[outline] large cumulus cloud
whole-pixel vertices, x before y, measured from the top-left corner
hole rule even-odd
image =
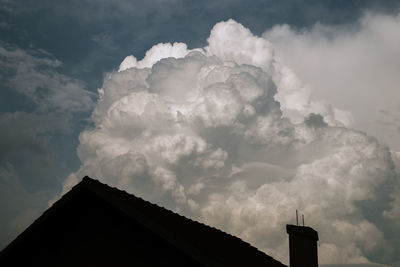
[[[301,79],[311,84],[314,88],[314,94],[326,100],[337,107],[343,108],[351,111],[354,117],[353,127],[367,132],[375,136],[395,150],[400,150],[399,125],[400,108],[398,104],[400,76],[398,74],[400,58],[400,50],[398,49],[400,41],[400,14],[394,15],[382,15],[371,13],[367,13],[351,26],[337,26],[317,24],[308,29],[296,30],[287,25],[276,25],[262,35],[273,43],[279,61],[291,67]]]
[[[295,73],[275,60],[273,47],[267,40],[257,37],[239,23],[231,20],[215,24],[208,39],[208,47],[190,50],[183,44],[159,44],[150,49],[142,61],[130,56],[123,61],[118,72],[110,74],[99,91],[99,99],[91,117],[95,126],[81,133],[78,153],[83,166],[65,181],[65,191],[86,174],[204,222],[213,225],[242,238],[282,261],[287,262],[288,248],[284,224],[293,222],[295,208],[305,213],[306,223],[320,231],[320,263],[357,263],[373,261],[390,262],[397,260],[394,245],[399,240],[397,236],[388,237],[387,229],[394,228],[398,212],[393,198],[398,181],[398,175],[389,149],[364,133],[346,128],[352,121],[351,115],[314,98],[309,88],[296,77]]]

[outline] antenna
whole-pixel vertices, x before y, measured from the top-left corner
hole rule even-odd
[[[303,226],[305,226],[304,219],[304,214],[302,214],[302,218]]]
[[[298,227],[298,211],[296,208],[296,224]]]

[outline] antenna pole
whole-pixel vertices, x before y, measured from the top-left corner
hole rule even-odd
[[[298,227],[298,211],[296,208],[296,224]]]
[[[304,219],[304,215],[302,213],[302,218],[303,226],[305,226]]]

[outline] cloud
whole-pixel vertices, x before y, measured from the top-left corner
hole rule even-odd
[[[0,133],[0,146],[1,150],[0,155],[0,162],[5,159],[6,156],[11,153],[19,153],[21,150],[33,152],[35,154],[43,154],[47,149],[48,140],[50,135],[57,131],[67,132],[69,128],[67,121],[54,116],[50,114],[45,115],[41,115],[17,111],[13,113],[4,113],[0,115],[0,123],[3,127]]]
[[[147,51],[144,58],[138,62],[136,58],[133,55],[126,57],[120,65],[119,70],[120,71],[135,67],[138,68],[149,68],[157,62],[162,59],[171,57],[176,58],[181,58],[187,55],[190,51],[187,49],[187,45],[183,43],[175,43],[171,45],[170,43],[159,43],[161,44],[154,45],[151,49]]]
[[[0,46],[0,61],[2,65],[0,69],[0,78],[4,85],[23,95],[36,104],[38,109],[45,112],[49,111],[53,112],[56,111],[72,113],[89,111],[93,108],[92,94],[84,88],[84,84],[80,80],[73,79],[56,71],[56,68],[60,67],[62,63],[58,60],[53,58],[45,51],[41,50],[33,51],[34,56],[25,51],[18,48],[10,47],[5,46]]]
[[[21,181],[12,164],[8,163],[0,163],[0,208],[2,216],[0,216],[0,223],[2,231],[0,233],[0,248],[2,248],[10,242],[29,225],[32,221],[40,215],[38,211],[43,204],[45,203],[49,196],[46,192],[28,192]]]
[[[69,77],[59,72],[62,63],[43,50],[26,51],[0,42],[0,66],[1,96],[8,100],[3,102],[9,104],[2,108],[3,113],[0,114],[0,214],[0,228],[3,229],[0,235],[0,247],[3,247],[45,209],[48,200],[54,195],[60,179],[67,173],[72,171],[63,155],[69,148],[65,148],[69,140],[79,128],[78,124],[93,108],[93,94],[86,90],[83,82]],[[19,111],[17,106],[21,103],[24,109]],[[56,142],[57,138],[63,142]]]
[[[94,127],[81,132],[78,154],[83,166],[67,179],[64,186],[64,192],[86,174],[196,219],[220,228],[240,237],[282,261],[287,262],[287,239],[283,225],[293,222],[294,210],[298,209],[305,214],[306,224],[314,227],[320,232],[319,263],[343,263],[393,262],[399,259],[392,245],[400,238],[395,234],[388,238],[389,227],[396,227],[393,218],[382,213],[395,214],[392,197],[399,183],[399,173],[394,167],[391,151],[364,133],[346,128],[351,120],[351,115],[313,97],[311,88],[301,81],[292,70],[276,60],[272,44],[254,34],[233,19],[215,25],[208,39],[208,46],[190,51],[182,44],[158,44],[140,61],[131,56],[124,60],[124,66],[106,78],[99,92],[99,99],[92,115]],[[181,53],[172,52],[178,46],[182,48]],[[150,55],[159,55],[152,60]]]
[[[287,25],[278,25],[267,31],[262,35],[273,43],[278,61],[295,71],[299,78],[309,84],[314,95],[325,100],[338,108],[351,111],[354,117],[354,127],[375,136],[396,150],[400,149],[398,134],[399,123],[397,119],[400,113],[400,107],[397,100],[399,96],[398,86],[400,79],[398,72],[400,65],[400,53],[398,47],[400,40],[400,15],[383,15],[367,13],[354,25],[346,25],[336,26],[317,24],[309,29],[296,30]],[[382,110],[387,114],[382,114]]]
[[[26,51],[5,43],[0,43],[0,78],[3,97],[12,95],[9,100],[11,108],[15,103],[21,102],[23,110],[12,110],[0,114],[0,121],[2,128],[0,135],[0,163],[7,162],[18,165],[17,169],[21,171],[28,168],[29,163],[42,160],[57,157],[54,149],[54,139],[62,135],[64,139],[76,131],[77,125],[93,108],[93,99],[94,94],[86,90],[83,82],[69,77],[58,71],[62,63],[44,50],[36,50]],[[34,180],[34,178],[26,179],[22,177],[22,181]],[[57,149],[63,147],[58,145]],[[7,111],[7,106],[3,110]],[[39,166],[30,166],[36,168]]]
[[[0,43],[0,77],[2,93],[2,97],[9,97],[10,107],[17,103],[22,102],[24,110],[12,110],[0,114],[0,121],[2,128],[0,135],[0,164],[4,162],[11,162],[18,165],[24,165],[20,170],[27,167],[23,162],[28,163],[36,160],[29,159],[29,157],[47,158],[55,151],[51,151],[54,145],[53,140],[61,135],[66,138],[76,130],[76,122],[83,119],[93,108],[94,104],[92,99],[94,94],[86,90],[83,82],[69,77],[58,71],[62,63],[44,50],[36,50],[26,51],[5,43]],[[2,109],[7,111],[8,106]]]

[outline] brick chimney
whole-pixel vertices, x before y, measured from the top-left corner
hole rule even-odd
[[[289,245],[290,263],[290,267],[318,267],[318,259],[317,248],[318,234],[315,230],[311,228],[306,226],[286,225],[286,229],[289,236]]]

